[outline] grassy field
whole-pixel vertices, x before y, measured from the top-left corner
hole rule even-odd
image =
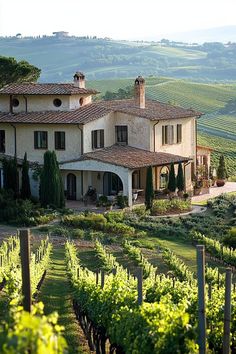
[[[72,291],[67,277],[65,261],[65,251],[63,247],[58,248],[54,248],[51,258],[51,265],[48,271],[39,294],[39,300],[45,304],[45,314],[49,314],[56,310],[59,315],[59,324],[64,326],[65,330],[64,335],[69,347],[68,354],[75,354],[90,353],[82,331],[77,322],[72,305]]]

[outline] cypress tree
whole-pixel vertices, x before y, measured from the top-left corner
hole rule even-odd
[[[27,153],[25,153],[23,162],[22,167],[22,184],[21,195],[22,199],[29,199],[31,196],[30,184],[29,177],[29,164],[27,160]]]
[[[227,178],[227,172],[225,164],[224,156],[222,155],[221,154],[219,161],[219,165],[217,171],[217,178],[219,179],[223,179]]]
[[[152,208],[154,195],[153,186],[153,179],[152,170],[152,166],[149,166],[147,169],[146,181],[145,198],[145,202],[146,208],[147,210]]]
[[[45,206],[49,205],[56,208],[60,208],[65,205],[63,184],[55,152],[46,151],[44,155],[44,164],[40,178],[40,199],[42,206],[47,207]]]
[[[184,189],[184,178],[182,166],[182,163],[179,163],[178,166],[178,172],[176,180],[176,185],[178,189],[178,191],[183,191]]]
[[[10,190],[8,189],[10,189],[14,192],[14,196],[16,197],[18,193],[18,177],[17,162],[16,158],[10,159],[8,160],[4,158],[3,161],[3,169],[4,185],[3,183],[4,189]]]
[[[176,180],[175,173],[174,164],[172,161],[170,168],[169,180],[168,185],[168,189],[169,191],[174,193],[176,189]]]

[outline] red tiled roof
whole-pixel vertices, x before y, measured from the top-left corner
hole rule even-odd
[[[91,89],[81,88],[77,87],[71,83],[22,83],[18,84],[10,84],[3,87],[0,91],[0,95],[37,95],[63,95],[84,94],[97,94],[98,91]]]
[[[194,117],[201,115],[201,113],[190,109],[186,109],[158,102],[159,101],[146,100],[146,108],[144,109],[135,106],[134,100],[119,100],[117,101],[101,101],[88,104],[75,110],[67,111],[50,111],[40,112],[18,113],[11,114],[7,113],[0,113],[0,122],[16,123],[55,124],[84,124],[102,117],[111,112],[121,112],[127,114],[152,120],[172,119]]]
[[[170,105],[153,100],[146,100],[145,108],[140,108],[135,104],[135,100],[131,99],[124,100],[102,101],[101,104],[105,107],[112,109],[114,111],[120,112],[142,117],[151,120],[167,119],[174,118],[179,118],[196,117],[202,115],[202,113],[191,109],[187,109],[177,106]]]
[[[135,169],[150,166],[158,166],[167,165],[171,163],[184,162],[191,160],[191,158],[160,152],[152,152],[145,150],[128,146],[116,145],[108,147],[84,154],[78,159],[71,160],[69,161],[65,161],[61,164],[72,162],[82,161],[87,160],[94,160],[102,162],[125,167],[131,169]]]
[[[10,123],[41,124],[84,124],[102,117],[112,111],[104,107],[99,105],[95,104],[88,104],[75,110],[71,111],[50,111],[40,112],[18,113],[13,114],[7,113],[0,113],[0,123]]]

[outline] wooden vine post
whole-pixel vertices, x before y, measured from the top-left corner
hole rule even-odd
[[[21,259],[22,277],[22,286],[23,304],[24,311],[31,312],[31,292],[30,271],[30,233],[28,229],[23,229],[25,230],[20,230],[19,234],[20,240],[20,255]]]
[[[225,287],[225,298],[224,317],[224,327],[223,346],[223,354],[229,354],[230,352],[230,334],[231,314],[231,297],[232,277],[232,272],[231,268],[227,268],[226,270]]]
[[[206,352],[206,316],[205,295],[205,249],[204,245],[197,245],[197,268],[198,290],[198,312],[199,334],[199,338],[198,342],[199,346],[199,354],[205,354]]]
[[[137,272],[137,282],[138,298],[138,305],[142,305],[143,299],[143,269],[142,267],[138,267]]]

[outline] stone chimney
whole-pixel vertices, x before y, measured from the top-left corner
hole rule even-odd
[[[85,88],[85,75],[81,72],[76,72],[74,76],[74,86],[78,87],[79,88]]]
[[[145,108],[145,81],[143,77],[142,76],[138,76],[135,81],[134,89],[135,91],[135,104],[140,108]]]

